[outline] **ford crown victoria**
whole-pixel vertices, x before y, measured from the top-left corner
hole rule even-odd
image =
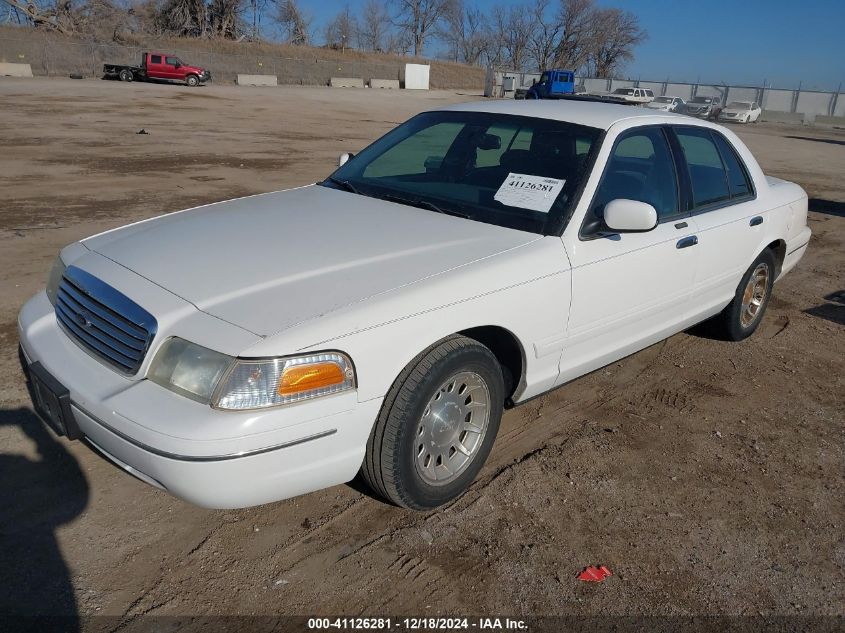
[[[436,507],[457,497],[470,485],[493,447],[503,411],[709,318],[733,341],[750,336],[762,321],[775,282],[796,265],[808,245],[807,194],[797,185],[766,176],[738,136],[722,126],[669,113],[594,102],[502,101],[458,105],[419,114],[351,157],[322,183],[180,211],[96,235],[63,248],[42,291],[25,304],[18,317],[21,352],[37,412],[57,433],[84,440],[132,475],[198,505],[225,508],[262,504],[349,481],[360,472],[378,496],[415,510]]]

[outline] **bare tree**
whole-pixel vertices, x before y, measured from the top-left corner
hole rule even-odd
[[[350,46],[357,33],[358,27],[356,18],[351,13],[347,4],[345,9],[336,15],[325,27],[325,35],[326,45],[331,48],[343,50]]]
[[[295,45],[308,45],[310,41],[310,36],[309,34],[311,21],[300,9],[296,0],[279,0],[277,6],[276,21],[280,26],[288,43]]]
[[[359,24],[358,33],[358,44],[359,48],[375,52],[384,50],[385,42],[390,24],[389,14],[380,0],[368,0],[364,7]]]
[[[498,5],[493,8],[493,31],[499,45],[500,49],[495,55],[495,63],[504,63],[515,69],[521,69],[525,66],[531,29],[534,28],[530,17],[521,6],[515,6],[505,7]]]
[[[577,70],[586,64],[590,58],[596,44],[596,21],[597,11],[592,0],[562,0],[558,16],[558,20],[560,24],[560,38],[554,52],[554,62],[555,66]]]
[[[207,9],[204,0],[167,0],[160,10],[157,19],[162,32],[180,36],[205,37],[209,36],[209,23]]]
[[[440,32],[440,36],[448,45],[450,49],[450,57],[456,62],[460,61],[469,64],[477,64],[490,48],[490,36],[486,19],[481,10],[475,7],[467,7],[462,0],[456,0],[444,16],[445,26]]]
[[[527,45],[529,58],[537,70],[542,70],[548,68],[553,64],[563,28],[563,24],[558,16],[550,15],[549,6],[549,0],[535,0],[534,4],[530,6],[530,16],[535,25],[529,31],[529,36]]]
[[[243,0],[212,0],[207,8],[210,29],[212,36],[230,39],[239,39],[243,34],[241,14],[243,9]]]
[[[434,32],[440,22],[446,14],[454,0],[392,0],[397,7],[396,25],[408,34],[413,46],[413,52],[415,56],[421,55],[427,38]]]
[[[612,77],[614,73],[618,72],[623,64],[633,58],[633,49],[647,38],[647,33],[640,28],[639,20],[633,13],[615,8],[597,10],[595,14],[595,45],[591,56],[596,76],[602,78]]]

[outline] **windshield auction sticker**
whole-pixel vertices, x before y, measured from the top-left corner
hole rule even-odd
[[[528,209],[544,213],[548,213],[566,181],[565,180],[515,173],[510,173],[494,196],[495,200],[505,205]]]

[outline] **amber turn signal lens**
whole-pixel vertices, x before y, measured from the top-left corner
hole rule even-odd
[[[324,362],[311,364],[295,365],[285,369],[278,386],[278,394],[285,396],[340,384],[346,380],[342,367],[334,363]]]

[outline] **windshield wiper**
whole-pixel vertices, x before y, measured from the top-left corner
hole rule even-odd
[[[360,195],[363,195],[359,189],[348,180],[343,180],[335,178],[330,176],[326,180],[336,185],[349,192]]]
[[[396,202],[407,205],[425,209],[446,215],[449,215],[466,219],[471,219],[471,215],[456,210],[443,208],[435,203],[425,199],[419,198],[407,198],[391,194],[386,194],[380,197],[386,200]]]

